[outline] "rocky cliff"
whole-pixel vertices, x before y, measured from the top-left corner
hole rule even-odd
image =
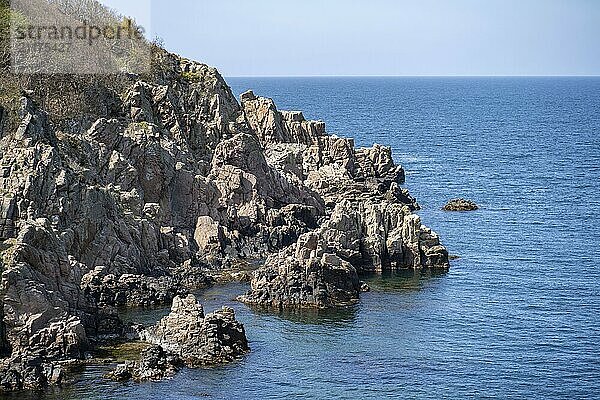
[[[323,121],[307,121],[300,112],[278,111],[272,100],[246,92],[239,103],[216,69],[156,49],[153,73],[146,76],[127,75],[103,79],[92,77],[34,77],[15,79],[13,99],[0,104],[0,246],[2,265],[0,294],[0,387],[8,390],[40,387],[64,380],[64,361],[83,358],[96,341],[124,334],[115,306],[161,304],[211,283],[211,272],[266,258],[266,263],[253,274],[251,291],[239,299],[248,303],[281,307],[326,307],[356,302],[360,289],[358,272],[394,269],[448,268],[448,255],[435,233],[420,223],[417,203],[402,186],[405,171],[394,163],[390,149],[379,145],[366,149],[356,149],[352,140],[328,135]]]

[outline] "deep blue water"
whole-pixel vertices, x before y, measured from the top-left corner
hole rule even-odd
[[[246,288],[238,285],[212,289],[203,295],[208,310],[230,302],[244,323],[252,348],[251,354],[238,363],[217,369],[186,371],[167,382],[123,386],[91,379],[88,371],[76,387],[56,393],[59,398],[141,398],[190,399],[202,396],[217,399],[318,398],[369,399],[392,398],[600,398],[600,138],[600,78],[238,78],[229,80],[236,95],[252,87],[257,94],[274,98],[281,109],[304,110],[306,117],[326,120],[329,132],[355,138],[358,145],[390,144],[397,159],[407,170],[407,186],[420,202],[422,221],[439,233],[452,254],[459,255],[448,274],[434,277],[391,276],[371,279],[372,292],[364,294],[358,306],[334,313],[273,315],[255,312],[230,300]],[[482,209],[471,213],[446,213],[439,210],[452,197],[471,197]]]

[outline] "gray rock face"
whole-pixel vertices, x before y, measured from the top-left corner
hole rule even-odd
[[[321,308],[350,305],[358,301],[359,293],[361,288],[356,269],[348,262],[343,260],[334,253],[325,253],[326,248],[315,231],[301,236],[296,244],[268,258],[265,266],[256,271],[251,282],[252,288],[246,295],[240,296],[238,300],[250,304],[278,308],[305,308],[310,307]]]
[[[458,199],[453,199],[448,202],[443,208],[444,211],[471,211],[478,210],[479,208],[476,203],[470,200],[460,198]]]
[[[123,96],[118,118],[102,113],[102,106],[90,124],[75,120],[52,120],[31,97],[22,98],[15,131],[5,131],[0,140],[0,228],[2,271],[0,286],[0,346],[2,359],[0,369],[16,377],[4,387],[10,390],[54,383],[41,372],[38,379],[23,379],[24,375],[48,370],[44,367],[29,368],[27,359],[44,366],[83,356],[90,340],[122,334],[122,325],[113,306],[123,304],[152,304],[168,302],[176,295],[207,285],[206,264],[193,261],[203,257],[194,238],[198,218],[208,214],[228,224],[227,208],[223,209],[216,179],[208,178],[216,145],[226,138],[249,130],[240,108],[230,90],[215,69],[166,54],[160,55],[169,66],[163,76],[147,81],[133,81]],[[182,76],[184,69],[198,78],[195,83],[188,83]],[[104,98],[100,90],[98,102],[114,102],[114,93]]]
[[[85,324],[95,319],[92,307],[86,301],[83,295],[78,291],[77,282],[82,276],[82,266],[68,257],[54,236],[49,233],[50,222],[41,218],[23,225],[18,237],[4,242],[2,281],[1,285],[2,305],[1,337],[4,359],[0,360],[0,375],[5,377],[0,386],[7,390],[16,390],[22,388],[36,389],[47,385],[61,382],[64,377],[64,369],[60,366],[64,362],[82,357],[88,345],[88,338]]]
[[[55,361],[49,362],[44,356],[31,354],[21,354],[2,361],[0,365],[1,370],[0,379],[0,391],[18,391],[24,388],[34,390],[38,390],[51,385],[57,385],[65,382],[67,378],[67,372],[68,362],[59,362]]]
[[[255,96],[253,92],[245,92],[241,99],[246,116],[266,148],[267,162],[290,179],[298,182],[321,196],[326,203],[326,211],[319,228],[300,236],[296,243],[269,257],[264,266],[254,273],[251,291],[238,300],[251,304],[276,307],[326,307],[344,305],[357,301],[361,288],[357,272],[403,269],[436,269],[445,270],[449,268],[448,253],[440,243],[438,235],[422,224],[420,218],[411,212],[420,207],[406,190],[399,186],[404,180],[404,170],[393,162],[390,148],[378,145],[365,149],[355,149],[352,140],[326,135],[323,123],[305,121],[302,114],[279,112],[272,101]]]
[[[10,238],[14,238],[16,234],[15,227],[15,204],[14,197],[10,196],[0,198],[0,240],[5,240]],[[10,167],[5,167],[0,170],[0,176],[2,176],[10,174]]]
[[[325,135],[325,124],[321,121],[306,121],[301,112],[287,111],[282,112],[278,111],[272,99],[262,97],[258,97],[251,91],[247,91],[241,95],[241,102],[247,119],[253,131],[256,132],[261,143],[265,148],[268,144],[277,143],[296,143],[308,145],[312,143],[318,138]]]
[[[95,304],[101,306],[155,306],[169,303],[176,295],[186,295],[189,291],[212,286],[212,281],[205,273],[201,265],[193,265],[189,260],[173,270],[171,275],[157,277],[135,274],[125,274],[118,276],[108,273],[107,268],[102,266],[98,267],[84,275],[81,280],[81,287],[88,298]]]
[[[447,251],[440,243],[437,234],[421,224],[419,217],[411,213],[407,205],[389,202],[354,202],[346,200],[337,205],[328,220],[319,228],[300,237],[297,243],[268,258],[264,267],[256,271],[251,282],[252,288],[247,294],[238,298],[241,302],[278,308],[313,307],[320,308],[347,305],[357,301],[362,288],[356,270],[380,272],[387,270],[410,268],[419,270],[424,268],[443,269],[449,268]]]
[[[192,294],[185,297],[174,297],[171,312],[154,326],[144,330],[139,334],[142,340],[160,346],[168,352],[178,355],[188,367],[193,367],[230,362],[248,352],[249,348],[243,325],[236,320],[234,310],[227,307],[210,314],[205,315],[202,307]]]

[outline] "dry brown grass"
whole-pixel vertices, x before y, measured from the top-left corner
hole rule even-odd
[[[0,0],[0,107],[5,110],[3,121],[5,129],[14,129],[18,123],[19,100],[25,90],[46,111],[57,128],[68,131],[74,126],[84,128],[99,117],[119,117],[121,108],[121,97],[133,83],[139,79],[162,82],[173,78],[173,72],[166,52],[158,42],[146,42],[152,54],[151,65],[151,72],[143,75],[132,75],[123,73],[106,75],[102,74],[12,74],[10,68],[10,44],[9,40],[10,16],[9,0]],[[117,20],[123,18],[102,6],[94,0],[46,0],[62,4],[64,8],[77,17],[89,19],[91,15],[100,15],[105,20],[111,18]]]

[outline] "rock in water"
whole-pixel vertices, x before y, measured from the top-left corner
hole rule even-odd
[[[319,236],[315,233],[307,233],[301,237],[295,246],[291,246],[277,254],[269,257],[264,267],[256,271],[251,282],[252,288],[246,295],[239,296],[238,300],[250,304],[279,308],[321,308],[350,305],[358,301],[361,285],[355,268],[348,262],[343,260],[335,254],[325,253],[323,248],[318,246]]]
[[[184,364],[177,354],[166,352],[161,346],[155,345],[146,349],[141,352],[139,361],[127,362],[123,364],[119,364],[114,370],[106,374],[105,377],[112,380],[120,382],[125,382],[131,380],[138,382],[159,380],[171,377],[177,373]]]
[[[410,268],[418,270],[428,268],[445,270],[449,267],[447,250],[440,244],[437,234],[421,224],[419,217],[411,213],[409,208],[405,205],[385,201],[357,203],[346,200],[337,205],[328,220],[319,228],[300,237],[297,243],[268,258],[264,266],[254,272],[251,282],[251,290],[245,295],[238,297],[240,301],[250,304],[283,308],[300,308],[309,307],[322,308],[352,304],[358,300],[361,286],[355,265],[363,271],[380,272],[385,270]]]
[[[451,199],[443,208],[444,211],[473,211],[479,209],[478,205],[473,201],[460,198],[456,199]]]
[[[230,362],[250,351],[243,325],[235,320],[235,313],[233,309],[226,307],[212,313],[205,315],[202,307],[192,294],[186,297],[175,296],[170,314],[162,319],[154,326],[143,330],[140,334],[141,340],[160,346],[168,353],[176,354],[180,358],[187,367],[195,367]]]
[[[406,190],[399,186],[405,179],[404,170],[393,162],[390,148],[378,145],[368,149],[355,149],[353,140],[327,135],[322,121],[306,121],[301,113],[279,112],[272,100],[258,97],[253,92],[245,92],[241,98],[242,106],[250,124],[266,149],[267,163],[291,180],[305,186],[324,199],[326,208],[319,227],[311,232],[300,235],[296,242],[268,258],[264,266],[255,272],[251,281],[251,291],[237,299],[246,303],[279,308],[315,307],[319,308],[344,305],[357,301],[361,289],[357,273],[363,271],[380,271],[401,269],[436,269],[445,270],[449,268],[448,253],[435,232],[421,224],[420,218],[411,212],[420,207]]]

